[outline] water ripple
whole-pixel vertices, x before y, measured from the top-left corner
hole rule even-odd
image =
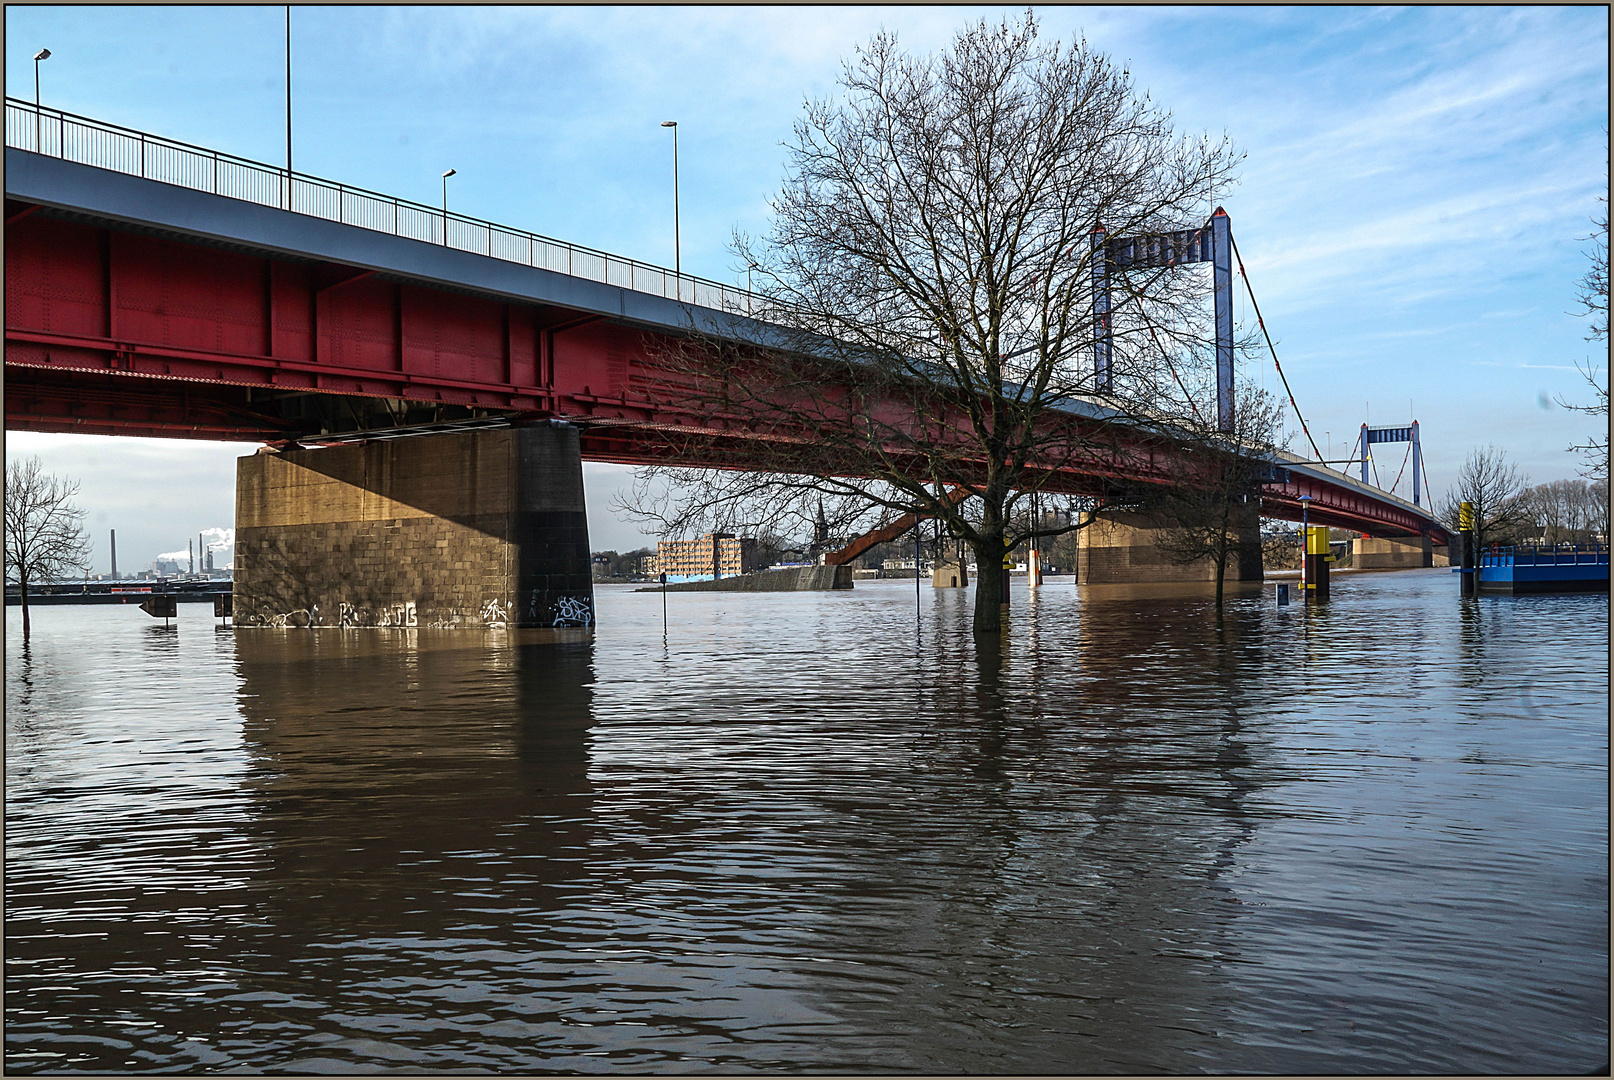
[[[1205,602],[1046,586],[1033,600],[1021,589],[1003,647],[975,645],[966,595],[878,581],[843,594],[676,594],[664,642],[659,597],[602,587],[594,646],[540,645],[506,631],[214,631],[204,610],[184,605],[176,633],[127,608],[37,608],[31,647],[8,632],[6,686],[6,1066],[10,1071],[573,1072],[1582,1072],[1608,1060],[1608,629],[1606,596],[1456,601],[1449,573],[1342,576],[1326,610],[1276,609],[1267,597],[1237,597],[1218,621]]]

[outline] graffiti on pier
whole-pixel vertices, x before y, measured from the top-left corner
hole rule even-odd
[[[496,599],[491,599],[482,607],[481,616],[484,624],[492,626],[508,624],[512,614],[510,605]]]
[[[590,597],[557,597],[552,606],[553,617],[552,627],[588,627],[592,625],[593,617]]]
[[[415,601],[390,604],[373,610],[344,602],[339,605],[338,625],[345,628],[376,627],[414,627],[418,625],[418,615]]]

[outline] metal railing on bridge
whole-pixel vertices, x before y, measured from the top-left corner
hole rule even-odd
[[[7,97],[5,141],[7,146],[113,171],[543,269],[708,308],[744,314],[752,310],[751,296],[746,290],[529,232],[328,180],[53,109]]]
[[[1575,544],[1566,543],[1555,545],[1538,545],[1498,546],[1482,551],[1479,564],[1483,567],[1561,565],[1607,565],[1609,561],[1609,545],[1600,543]]]

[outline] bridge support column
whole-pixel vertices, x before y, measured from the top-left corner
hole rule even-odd
[[[1381,538],[1358,537],[1353,542],[1352,568],[1360,570],[1425,568],[1435,566],[1435,556],[1431,538],[1427,536],[1383,539]]]
[[[1215,565],[1208,559],[1185,565],[1171,563],[1159,549],[1161,534],[1171,525],[1167,520],[1145,513],[1110,511],[1088,516],[1091,522],[1079,531],[1077,580],[1083,585],[1198,582],[1215,581]],[[1240,513],[1238,547],[1228,554],[1224,582],[1260,582],[1263,578],[1262,549],[1259,526],[1259,503],[1252,499]]]
[[[522,626],[561,630],[567,638],[592,633],[594,611],[578,431],[567,425],[536,425],[523,428],[430,435],[277,453],[267,450],[238,460],[234,589],[235,620],[238,626]]]

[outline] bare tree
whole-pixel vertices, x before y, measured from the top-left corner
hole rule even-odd
[[[1581,314],[1590,319],[1586,339],[1600,341],[1607,340],[1609,325],[1609,248],[1608,244],[1609,222],[1607,207],[1608,201],[1606,196],[1599,200],[1605,205],[1601,219],[1594,219],[1594,232],[1587,238],[1592,246],[1588,256],[1592,264],[1580,281],[1577,300],[1582,309]]]
[[[1209,561],[1214,574],[1216,608],[1222,610],[1227,562],[1260,557],[1259,520],[1260,482],[1277,447],[1277,434],[1282,429],[1283,409],[1277,397],[1248,385],[1237,398],[1232,433],[1224,433],[1208,422],[1181,422],[1178,447],[1172,456],[1175,484],[1155,504],[1169,523],[1155,542],[1163,557],[1179,566]]]
[[[902,53],[893,35],[882,33],[843,67],[841,100],[810,102],[788,146],[787,180],[772,204],[772,226],[759,242],[737,233],[733,249],[758,289],[746,313],[769,324],[770,349],[692,337],[661,359],[671,390],[708,428],[667,456],[718,467],[647,471],[623,508],[671,533],[703,526],[806,526],[822,498],[834,530],[845,537],[909,513],[939,519],[948,535],[969,543],[981,568],[997,567],[1008,547],[1079,528],[1082,517],[1050,496],[1055,489],[1102,500],[1111,493],[1100,483],[1077,493],[1062,476],[1131,476],[1138,438],[1123,422],[1182,412],[1192,379],[1170,360],[1205,346],[1206,275],[1158,266],[1115,277],[1113,311],[1095,314],[1091,295],[1099,227],[1116,237],[1204,228],[1212,190],[1227,190],[1237,157],[1226,140],[1178,137],[1166,112],[1135,92],[1125,72],[1085,43],[1041,45],[1030,12],[1021,21],[969,26],[937,57]],[[997,631],[1003,600],[997,573],[979,578],[974,623],[977,633]],[[1093,336],[1100,317],[1109,318],[1114,342],[1107,378],[1095,373]],[[1052,513],[1031,521],[1021,504],[1039,490]],[[712,431],[745,436],[729,452]]]
[[[1609,475],[1609,438],[1606,418],[1601,427],[1581,443],[1572,444],[1568,450],[1582,455],[1582,475],[1589,479],[1607,482]],[[1603,379],[1599,380],[1596,367],[1590,360],[1579,369],[1594,393],[1591,404],[1577,404],[1558,398],[1560,405],[1571,410],[1605,418],[1609,415],[1609,392],[1606,367]]]
[[[1592,247],[1588,254],[1592,264],[1580,281],[1577,301],[1582,309],[1579,314],[1589,318],[1586,340],[1606,342],[1608,337],[1609,297],[1609,263],[1607,197],[1601,199],[1605,208],[1602,218],[1594,220],[1594,233],[1589,237]],[[1607,419],[1585,442],[1572,445],[1569,449],[1583,456],[1582,476],[1592,480],[1601,480],[1606,487],[1609,477],[1609,445]],[[1591,404],[1577,404],[1558,397],[1559,405],[1572,410],[1605,418],[1609,416],[1609,392],[1605,351],[1605,365],[1600,382],[1595,361],[1588,359],[1584,366],[1576,364],[1594,394]]]
[[[1455,533],[1460,524],[1459,506],[1464,501],[1471,503],[1475,516],[1476,544],[1513,542],[1530,537],[1534,522],[1529,502],[1525,495],[1529,480],[1515,466],[1507,461],[1505,452],[1494,446],[1472,449],[1459,473],[1457,482],[1444,498],[1438,514]]]
[[[79,483],[43,473],[38,457],[9,463],[5,491],[5,543],[6,579],[19,584],[24,640],[30,636],[29,583],[58,580],[72,571],[87,574],[91,543],[81,524],[85,513],[70,502],[79,492]]]
[[[1589,542],[1604,534],[1607,516],[1606,503],[1606,485],[1581,479],[1567,479],[1540,484],[1530,488],[1524,493],[1523,500],[1530,517],[1535,538],[1546,544],[1575,543]]]

